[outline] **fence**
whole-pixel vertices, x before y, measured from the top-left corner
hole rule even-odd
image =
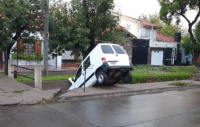
[[[8,63],[8,74],[9,78],[10,78],[14,79],[14,75],[17,75],[31,79],[33,79],[35,84],[35,88],[42,90],[42,65],[34,65],[34,69],[26,68],[27,67],[18,66],[13,64],[14,62],[14,60],[9,60]],[[15,67],[24,69],[30,71],[34,72],[34,78],[30,77],[26,75],[21,74],[16,71],[15,72]]]

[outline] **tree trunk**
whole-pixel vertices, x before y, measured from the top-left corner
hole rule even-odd
[[[200,53],[196,51],[194,51],[193,64],[196,65],[198,61],[198,58]]]
[[[8,75],[8,59],[10,59],[10,53],[12,46],[11,45],[6,48],[8,49],[4,51],[5,63],[5,67],[4,65],[5,69],[4,67],[5,73],[5,75]]]
[[[191,40],[193,44],[196,44],[196,40],[192,31],[192,25],[190,23],[189,26],[188,30]]]
[[[8,62],[7,51],[8,50],[4,51],[4,56],[5,60],[4,67],[4,71],[5,75],[8,75]]]

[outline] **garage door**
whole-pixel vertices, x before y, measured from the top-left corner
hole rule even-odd
[[[152,50],[151,55],[151,65],[163,65],[163,51],[156,50]]]

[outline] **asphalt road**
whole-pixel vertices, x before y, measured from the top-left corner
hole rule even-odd
[[[44,105],[22,106],[14,106],[0,107],[0,127],[92,127],[96,126],[105,127],[200,127],[200,89],[190,89],[192,90],[180,91],[174,91],[155,94],[138,95],[107,98],[101,99],[89,100],[73,101],[61,103],[48,104]]]

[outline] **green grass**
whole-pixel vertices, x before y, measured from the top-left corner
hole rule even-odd
[[[182,86],[183,87],[184,86],[193,85],[195,83],[191,82],[173,82],[168,85]]]
[[[8,76],[3,73],[0,73],[0,76],[5,77],[6,77]]]
[[[198,72],[198,69],[194,66],[161,66],[161,68],[160,66],[161,70],[171,72],[184,72],[193,73],[193,74]]]
[[[167,66],[153,67],[150,65],[140,65],[138,66],[134,66],[134,70],[132,72],[131,70],[132,80],[131,84],[138,83],[156,82],[168,81],[181,80],[187,79],[191,79],[190,78],[193,74],[197,73],[197,68],[194,66]],[[157,73],[154,71],[160,71],[164,73]]]
[[[74,77],[74,75],[52,75],[54,76],[51,75],[49,76],[44,76],[42,77],[42,81],[54,81],[67,80],[71,77]],[[18,76],[16,80],[20,82],[33,81],[33,80],[20,76]],[[33,76],[29,76],[32,77],[33,79]]]
[[[194,66],[167,66],[153,67],[150,65],[140,65],[138,66],[134,66],[134,70],[132,72],[131,70],[132,80],[131,84],[138,83],[156,82],[169,81],[180,80],[189,79],[193,74],[197,73],[197,68]],[[74,75],[55,75],[53,76],[44,76],[42,77],[42,81],[52,81],[67,80],[71,77],[74,77]],[[22,82],[29,81],[33,81],[33,80],[18,76],[19,77],[15,80]],[[161,73],[156,73],[156,71],[160,71]],[[165,73],[162,73],[163,71]]]
[[[17,90],[19,91],[14,91],[14,93],[22,93],[26,91],[29,91],[27,90]]]

